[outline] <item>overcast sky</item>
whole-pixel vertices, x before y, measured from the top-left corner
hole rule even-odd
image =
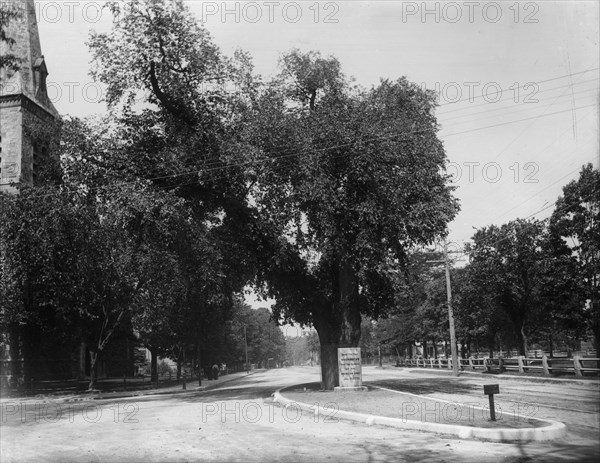
[[[203,22],[223,51],[231,55],[236,48],[243,48],[252,54],[257,72],[267,77],[275,72],[279,54],[294,47],[338,57],[345,73],[367,88],[381,80],[403,77],[441,92],[438,118],[443,128],[441,133],[463,210],[450,226],[450,240],[463,244],[476,229],[493,223],[502,224],[518,217],[547,218],[563,186],[578,175],[581,165],[591,161],[597,169],[599,162],[598,110],[599,106],[599,1],[463,2],[340,1],[204,2],[186,1],[195,16]],[[106,110],[99,100],[99,87],[88,78],[90,56],[85,45],[90,29],[109,30],[111,18],[100,1],[39,1],[38,18],[43,49],[50,74],[49,90],[60,113],[81,116]]]

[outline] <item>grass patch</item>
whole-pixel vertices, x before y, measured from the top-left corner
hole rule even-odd
[[[500,410],[496,404],[496,421],[490,421],[489,416],[489,411],[481,409],[487,406],[487,399],[472,402],[478,403],[463,404],[452,402],[443,402],[420,396],[415,396],[399,392],[393,392],[369,387],[369,391],[359,392],[344,392],[320,391],[320,383],[307,383],[281,391],[284,397],[293,401],[334,409],[415,421],[487,428],[520,428],[543,427],[545,423],[531,418],[528,414],[534,411],[530,409]]]

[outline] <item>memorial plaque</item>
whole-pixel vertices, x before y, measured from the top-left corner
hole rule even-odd
[[[361,350],[359,347],[353,348],[338,348],[339,385],[340,388],[351,388],[362,389]]]

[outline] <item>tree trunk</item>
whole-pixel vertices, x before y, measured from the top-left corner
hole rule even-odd
[[[20,353],[20,337],[17,325],[10,328],[9,337],[9,360],[11,361],[10,366],[10,373],[9,388],[17,388],[19,385],[19,380],[21,377],[22,373],[21,369],[22,361]]]
[[[25,325],[21,332],[21,351],[23,363],[23,373],[24,388],[28,390],[32,388],[34,378],[42,373],[40,370],[41,367],[39,359],[40,351],[41,348],[39,342],[42,336],[40,329],[34,326],[29,326]]]
[[[182,366],[181,359],[179,358],[176,363],[176,379],[179,380],[181,379],[181,372]]]
[[[201,386],[202,384],[202,378],[203,374],[202,367],[201,346],[200,341],[198,341],[197,352],[197,361],[198,381],[198,385]]]
[[[337,350],[339,345],[337,344],[328,344],[326,345],[321,345],[321,368],[322,382],[321,387],[326,390],[330,390],[339,385],[339,379],[338,356]]]
[[[598,300],[597,296],[592,295],[591,304],[592,328],[594,348],[596,352],[595,355],[596,357],[600,357],[600,303]]]
[[[89,351],[90,357],[90,381],[88,387],[88,391],[94,390],[96,386],[97,376],[97,370],[99,354],[97,351]]]
[[[193,375],[196,370],[197,353],[197,349],[193,349],[192,352],[191,366],[190,373],[190,380],[193,380]]]
[[[157,357],[156,350],[154,349],[149,349],[151,354],[151,382],[158,382],[158,374],[157,361]]]
[[[528,348],[527,345],[527,337],[525,333],[525,325],[523,322],[520,327],[518,332],[519,348],[519,355],[526,357],[527,357]]]
[[[358,302],[359,288],[357,275],[348,256],[346,255],[341,259],[339,271],[339,309],[341,316],[341,331],[340,347],[357,347],[360,340],[361,330],[360,332],[361,320],[361,316],[359,311]]]
[[[492,358],[493,358],[494,349],[495,345],[495,334],[494,337],[488,337],[488,341],[489,357]]]
[[[337,263],[332,266],[331,273],[333,292],[336,301],[324,301],[320,307],[316,307],[313,313],[314,319],[314,325],[318,334],[321,347],[321,359],[322,387],[328,391],[339,385],[337,347],[357,347],[360,340],[360,333],[361,317],[358,305],[358,279],[347,252],[335,261]]]

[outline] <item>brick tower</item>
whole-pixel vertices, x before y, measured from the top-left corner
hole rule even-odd
[[[18,58],[17,69],[7,66],[0,67],[0,191],[15,192],[17,184],[38,184],[44,176],[53,152],[56,152],[57,132],[59,116],[47,94],[46,81],[48,73],[40,43],[34,0],[3,0],[1,7],[19,11],[19,17],[2,26],[5,30],[7,38],[15,40],[13,44],[0,43],[0,56],[11,54]]]

